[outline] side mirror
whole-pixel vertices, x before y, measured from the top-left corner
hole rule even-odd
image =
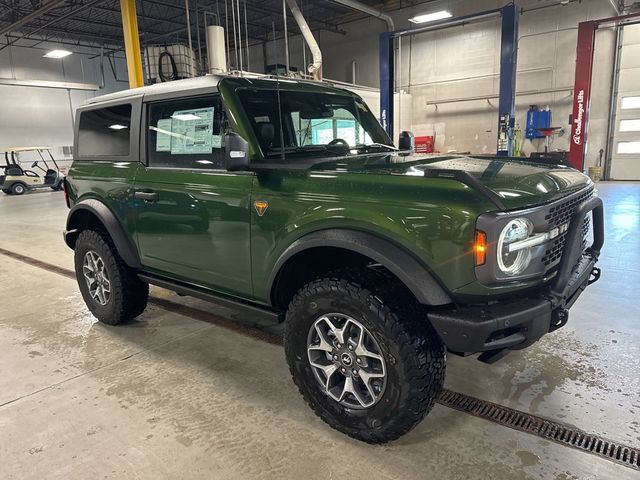
[[[415,153],[415,137],[413,133],[409,131],[401,131],[399,138],[399,144],[398,146],[401,154],[403,153],[409,155]]]
[[[224,137],[225,145],[225,166],[228,171],[248,170],[249,165],[249,149],[248,142],[235,132],[227,132]]]

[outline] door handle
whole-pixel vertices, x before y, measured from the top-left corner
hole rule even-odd
[[[159,199],[159,195],[157,192],[147,191],[138,191],[134,192],[134,199],[140,199],[146,202],[157,202]]]

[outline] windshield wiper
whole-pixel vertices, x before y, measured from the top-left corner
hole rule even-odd
[[[305,145],[307,146],[289,147],[285,147],[284,152],[289,154],[312,153],[322,153],[326,152],[330,153],[334,155],[342,156],[346,154],[347,150],[344,148],[337,148],[333,146],[323,145]],[[266,156],[275,156],[276,154],[280,154],[281,150],[279,148],[269,151]]]
[[[369,149],[369,148],[373,147],[379,149],[384,149],[391,152],[392,151],[394,152],[400,150],[395,147],[390,145],[378,143],[373,142],[375,143],[363,144],[359,144],[355,145],[354,149],[359,150]]]

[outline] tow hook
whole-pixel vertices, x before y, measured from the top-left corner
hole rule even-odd
[[[552,313],[551,324],[550,322],[549,332],[552,332],[564,326],[567,322],[569,317],[569,313],[567,309],[562,308],[558,308]]]
[[[590,277],[588,282],[588,286],[598,281],[601,275],[601,269],[597,267],[594,267],[590,273]]]

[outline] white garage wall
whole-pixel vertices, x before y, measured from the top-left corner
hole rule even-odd
[[[399,85],[412,95],[412,128],[416,135],[436,133],[436,146],[442,150],[455,149],[459,151],[494,152],[497,133],[497,100],[486,100],[427,106],[428,101],[498,93],[499,68],[500,23],[496,18],[480,23],[402,39],[402,65]],[[573,87],[578,22],[615,15],[612,5],[607,0],[584,0],[561,7],[557,1],[522,0],[516,3],[526,12],[520,16],[517,91]],[[378,87],[378,34],[386,28],[385,23],[372,17],[361,21],[340,26],[349,33],[345,36],[324,31],[314,32],[323,52],[325,78],[352,82],[352,61],[356,59],[356,80],[359,84]],[[605,148],[615,38],[612,29],[602,29],[597,36],[587,164],[595,164],[599,148]],[[568,149],[568,121],[571,110],[571,91],[518,97],[517,120],[523,127],[528,104],[549,105],[553,112],[553,126],[566,127],[566,133],[553,141],[552,148]],[[448,0],[391,12],[398,29],[411,26],[407,19],[418,13],[448,8],[455,17],[503,6],[506,2],[491,0]],[[303,67],[301,37],[291,37],[290,42],[290,63],[299,68]],[[282,40],[267,45],[268,63],[284,63],[283,44]],[[251,48],[252,70],[261,71],[263,62],[261,45]],[[525,153],[545,148],[541,140],[524,141]],[[555,4],[554,7],[530,11],[525,10]],[[413,45],[409,70],[409,44]]]
[[[105,87],[96,91],[4,85],[0,85],[0,153],[9,147],[26,146],[54,146],[54,157],[63,159],[61,166],[68,166],[69,160],[64,160],[61,147],[73,144],[73,111],[88,98],[127,87],[129,83],[116,81],[106,59],[104,63],[105,79]],[[23,46],[10,46],[0,51],[0,78],[24,80],[38,80],[100,84],[100,58],[90,58],[99,54],[99,50],[91,50],[87,48],[77,48],[53,44],[42,44],[35,48],[27,48]],[[74,54],[63,59],[42,58],[46,52],[55,48],[71,50]],[[116,58],[115,63],[118,80],[126,80],[127,76],[124,60]],[[32,154],[23,154],[21,160],[25,163],[38,158]]]

